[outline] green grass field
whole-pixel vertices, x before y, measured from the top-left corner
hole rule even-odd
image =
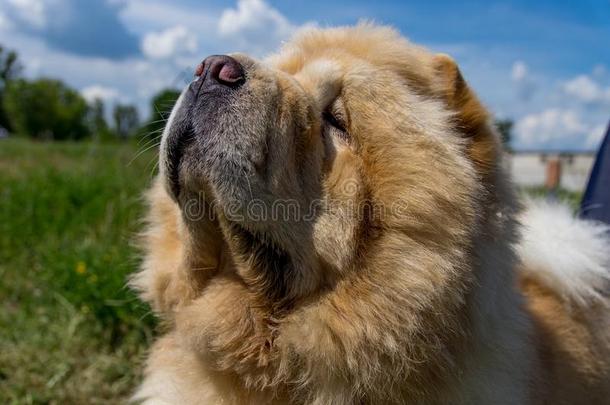
[[[126,278],[138,265],[137,251],[133,246],[134,237],[139,228],[142,208],[141,193],[151,180],[156,159],[152,151],[136,157],[139,147],[133,144],[55,143],[34,143],[20,139],[0,139],[0,319],[0,404],[76,404],[121,403],[129,396],[139,376],[144,355],[153,333],[154,321],[149,311],[125,286]]]
[[[154,320],[148,309],[125,287],[126,277],[138,267],[138,254],[132,243],[140,225],[142,208],[141,193],[151,180],[156,158],[153,150],[137,156],[139,147],[134,144],[54,143],[35,143],[21,139],[0,140],[0,358],[0,404],[112,404],[125,402],[139,379],[143,359],[154,332]],[[580,197],[575,194],[563,193],[559,197],[567,198],[574,207]],[[539,189],[529,191],[539,195],[544,192]]]

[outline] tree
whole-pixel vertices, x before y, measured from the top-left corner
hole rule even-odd
[[[148,122],[142,129],[144,136],[152,138],[159,137],[170,114],[172,109],[180,94],[179,91],[172,89],[164,89],[155,96],[153,98],[151,102],[151,107],[152,115]]]
[[[114,129],[119,138],[125,139],[134,134],[137,130],[139,126],[139,115],[136,107],[132,105],[125,105],[117,104],[113,111]]]
[[[4,93],[9,82],[16,79],[20,74],[22,70],[22,67],[18,60],[17,52],[5,50],[0,44],[0,126],[11,130],[9,119],[4,107]]]
[[[501,119],[496,121],[496,126],[499,132],[501,137],[502,143],[507,151],[511,151],[512,131],[513,125],[513,121],[509,119]]]
[[[35,81],[28,81],[20,79],[9,82],[5,92],[4,101],[4,106],[10,118],[12,127],[17,133],[37,139],[82,139],[90,134],[90,130],[87,124],[88,110],[87,103],[78,92],[66,86],[60,81],[48,79],[39,79]]]
[[[105,106],[103,100],[96,98],[93,102],[89,107],[88,116],[89,127],[93,136],[100,140],[107,140],[113,138],[114,136],[107,123],[105,116]]]

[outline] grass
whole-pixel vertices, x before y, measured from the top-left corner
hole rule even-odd
[[[525,194],[535,198],[546,198],[550,197],[551,199],[559,201],[565,204],[570,207],[575,214],[579,213],[580,208],[580,204],[582,199],[583,193],[581,192],[576,192],[563,189],[560,188],[550,195],[547,189],[542,186],[537,187],[529,187],[521,191]]]
[[[141,193],[152,178],[154,152],[147,152],[136,158],[138,147],[132,144],[58,143],[35,143],[20,139],[0,139],[0,363],[0,404],[90,404],[123,403],[129,396],[140,377],[142,362],[153,335],[154,321],[147,308],[125,287],[126,276],[137,268],[137,252],[131,244],[139,228],[142,208]],[[575,207],[580,195],[572,193],[559,192],[558,197],[567,199]],[[542,195],[544,190],[534,188],[527,193]]]
[[[147,152],[136,158],[138,148],[136,144],[36,143],[21,139],[0,139],[0,281],[0,404],[76,404],[121,403],[129,396],[140,373],[142,360],[153,333],[154,321],[148,310],[125,286],[126,276],[137,267],[137,253],[131,242],[138,231],[142,208],[141,193],[152,177],[154,152]]]

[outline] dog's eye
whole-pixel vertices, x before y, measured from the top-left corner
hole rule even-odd
[[[340,118],[334,115],[330,111],[326,111],[323,113],[323,117],[324,121],[340,131],[344,132],[346,131],[345,126],[345,125]]]
[[[335,135],[342,139],[347,141],[350,137],[348,132],[346,126],[345,120],[341,114],[335,113],[330,109],[328,109],[322,113],[324,128],[324,133],[330,132],[330,134]]]

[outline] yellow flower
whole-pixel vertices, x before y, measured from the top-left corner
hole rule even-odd
[[[87,267],[85,262],[81,261],[78,261],[75,269],[76,273],[81,274],[85,274],[87,270]]]

